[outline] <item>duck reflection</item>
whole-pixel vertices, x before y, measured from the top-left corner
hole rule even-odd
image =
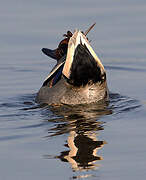
[[[82,171],[92,169],[96,169],[99,165],[97,162],[104,159],[99,155],[97,155],[98,150],[103,147],[106,142],[107,141],[102,140],[98,140],[99,131],[104,130],[104,122],[99,121],[99,117],[110,114],[113,112],[111,110],[107,108],[107,104],[102,104],[102,106],[98,104],[98,108],[94,105],[87,106],[69,107],[60,107],[52,108],[53,112],[58,115],[62,115],[62,118],[53,120],[54,122],[58,122],[54,128],[49,129],[48,134],[49,132],[49,136],[54,136],[63,134],[67,133],[69,134],[66,142],[65,147],[69,148],[68,150],[60,152],[60,155],[56,156],[57,159],[58,157],[61,161],[70,163],[73,170],[74,171]],[[50,132],[54,132],[51,135]]]
[[[65,162],[69,162],[71,165],[73,170],[75,171],[79,170],[81,171],[83,170],[94,169],[99,165],[94,162],[104,159],[102,157],[97,155],[97,153],[98,149],[102,148],[106,142],[104,141],[98,141],[96,138],[95,134],[85,134],[76,134],[75,131],[71,131],[67,141],[67,145],[65,146],[68,146],[70,150],[61,152],[61,155],[57,157]]]

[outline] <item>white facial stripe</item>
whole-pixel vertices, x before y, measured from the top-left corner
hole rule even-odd
[[[67,55],[65,64],[63,69],[63,73],[68,79],[70,75],[70,70],[74,55],[76,42],[77,37],[78,33],[78,31],[76,30],[72,37],[70,39],[68,45]]]
[[[72,63],[76,47],[79,46],[77,45],[81,43],[80,42],[84,45],[85,44],[89,51],[97,62],[100,67],[102,72],[106,71],[105,70],[104,67],[101,62],[100,59],[99,59],[90,45],[85,35],[84,35],[80,32],[82,31],[76,30],[73,35],[70,39],[68,44],[68,48],[66,61],[63,69],[63,73],[68,79],[70,75],[70,70]]]

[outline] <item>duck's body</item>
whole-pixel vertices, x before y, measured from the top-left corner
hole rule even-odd
[[[77,30],[76,30],[70,39],[68,43],[67,51],[67,55],[64,55],[65,60],[59,60],[57,65],[54,70],[45,80],[37,95],[36,100],[39,103],[46,103],[50,105],[70,104],[70,105],[90,103],[97,102],[103,100],[108,100],[108,91],[106,79],[106,73],[104,68],[101,62],[94,52],[84,34]]]
[[[41,87],[38,93],[36,100],[39,103],[46,103],[50,105],[71,104],[69,105],[82,104],[86,104],[95,102],[105,99],[103,100],[107,100],[108,98],[107,84],[103,84],[102,86],[99,84],[94,84],[90,86],[83,87],[77,88],[73,86],[69,86],[66,84],[66,80],[62,77],[60,81],[54,86],[51,88],[50,88],[46,86]]]

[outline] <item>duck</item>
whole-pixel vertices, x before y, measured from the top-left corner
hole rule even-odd
[[[109,97],[109,93],[107,84],[106,71],[101,61],[96,54],[91,46],[89,41],[86,36],[91,29],[92,29],[95,24],[93,24],[85,33],[78,29],[76,29],[72,34],[69,30],[66,35],[64,33],[65,38],[60,42],[57,48],[53,50],[45,48],[42,49],[43,53],[52,58],[58,61],[49,74],[45,79],[41,87],[36,96],[35,101],[40,104],[57,105],[72,105],[87,104],[99,102],[104,101],[108,101]]]

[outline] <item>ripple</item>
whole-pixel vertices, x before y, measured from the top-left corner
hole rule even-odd
[[[36,94],[28,94],[8,99],[7,102],[1,103],[0,106],[2,110],[0,117],[2,119],[3,117],[3,122],[10,121],[17,121],[16,129],[25,129],[38,128],[44,126],[48,126],[48,136],[53,136],[60,135],[68,133],[73,129],[78,132],[97,131],[104,129],[105,121],[103,117],[107,116],[106,120],[107,119],[112,119],[107,117],[110,116],[116,120],[116,115],[135,111],[141,107],[140,101],[127,97],[128,96],[123,96],[117,93],[110,93],[110,98],[109,102],[96,103],[83,105],[70,106],[66,105],[55,107],[49,106],[45,104],[41,105],[35,103],[34,99]],[[27,125],[18,123],[20,119],[24,121],[29,120]],[[39,119],[35,122],[35,118]],[[40,122],[41,119],[44,122]],[[34,121],[29,121],[32,119]],[[9,127],[9,125],[6,126]]]
[[[133,111],[140,108],[142,106],[138,100],[130,98],[130,97],[119,95],[121,94],[114,93],[110,93],[110,106],[113,110],[115,114],[124,113],[131,111]]]
[[[45,123],[40,123],[36,124],[30,125],[21,126],[15,129],[26,129],[33,128],[37,128],[41,127],[45,125]]]
[[[129,73],[129,71],[136,72],[146,72],[146,69],[138,68],[125,67],[119,66],[108,66],[110,65],[104,67],[107,69],[112,70],[124,71],[128,71]]]
[[[22,135],[18,135],[4,136],[0,137],[0,141],[7,141],[14,140],[23,139],[27,137],[30,137],[30,135],[26,134]]]
[[[29,94],[25,95],[16,97],[8,98],[3,101],[6,101],[0,104],[0,108],[16,108],[20,107],[20,108],[24,106],[29,106],[27,105],[31,106],[29,105],[35,105],[34,98],[35,98],[35,94]]]

